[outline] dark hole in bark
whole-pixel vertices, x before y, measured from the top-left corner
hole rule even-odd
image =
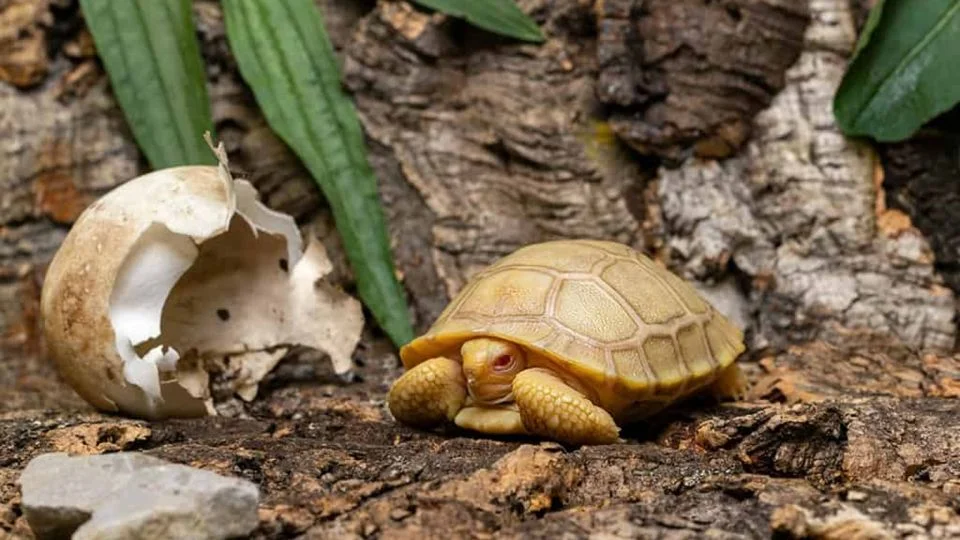
[[[122,437],[122,430],[118,427],[112,426],[99,430],[97,434],[97,444],[109,443],[114,444],[118,443]]]

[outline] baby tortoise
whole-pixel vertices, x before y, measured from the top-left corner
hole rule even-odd
[[[618,441],[620,425],[654,414],[675,401],[702,390],[721,398],[741,398],[748,385],[734,360],[745,350],[742,331],[705,301],[692,286],[637,251],[612,241],[560,240],[525,246],[500,260],[474,277],[448,306],[427,333],[404,346],[399,353],[407,371],[391,386],[387,404],[397,420],[426,430],[452,421],[462,428],[490,434],[532,434],[571,444],[600,444]]]

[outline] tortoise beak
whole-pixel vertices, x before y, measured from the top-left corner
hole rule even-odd
[[[468,393],[475,402],[488,405],[498,404],[512,401],[513,397],[510,385],[500,385],[494,384],[478,385],[474,384],[475,380],[468,380]]]

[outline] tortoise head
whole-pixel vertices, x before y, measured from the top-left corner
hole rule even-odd
[[[465,342],[461,347],[461,354],[463,361],[463,370],[466,377],[470,395],[478,402],[489,404],[496,404],[512,400],[512,383],[517,374],[526,367],[526,358],[522,348],[511,342],[493,338],[476,338]]]

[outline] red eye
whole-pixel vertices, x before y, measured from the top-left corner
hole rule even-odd
[[[508,368],[513,362],[513,358],[509,355],[504,354],[498,357],[494,360],[493,365],[493,369],[500,371]]]

